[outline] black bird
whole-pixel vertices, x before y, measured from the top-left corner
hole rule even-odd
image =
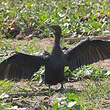
[[[49,27],[53,32],[55,36],[55,40],[53,49],[51,53],[49,53],[45,52],[41,55],[34,56],[21,53],[17,53],[9,58],[3,61],[0,65],[0,79],[4,79],[4,78],[6,75],[8,79],[15,79],[30,78],[33,74],[33,73],[38,71],[41,66],[45,66],[45,70],[44,75],[45,84],[52,85],[59,83],[61,83],[61,87],[63,87],[63,82],[65,78],[64,75],[64,68],[65,66],[69,66],[69,70],[73,70],[83,65],[91,64],[100,60],[109,59],[110,57],[110,43],[109,41],[97,40],[93,40],[89,38],[85,39],[87,40],[82,41],[75,46],[69,49],[67,49],[63,51],[60,46],[60,39],[62,35],[62,31],[60,27],[61,26],[55,25],[51,25],[53,26],[49,26]]]

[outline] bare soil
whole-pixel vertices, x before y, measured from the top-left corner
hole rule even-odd
[[[56,101],[57,100],[59,99],[57,98],[63,99],[65,97],[65,93],[75,93],[80,94],[82,92],[87,90],[88,89],[88,85],[92,84],[94,82],[89,79],[83,79],[85,80],[72,81],[72,80],[68,82],[67,81],[64,85],[64,87],[66,91],[59,91],[58,89],[60,88],[60,84],[55,85],[51,87],[51,92],[49,92],[49,90],[47,86],[43,84],[41,86],[38,82],[32,81],[33,82],[23,80],[19,82],[17,82],[13,85],[12,89],[15,91],[19,88],[20,90],[21,88],[21,91],[15,92],[15,93],[11,93],[8,98],[5,98],[1,101],[7,103],[12,103],[13,106],[18,106],[20,108],[26,108],[26,110],[41,110],[41,107],[42,105],[46,107],[46,109],[50,110],[50,109]],[[110,108],[110,104],[109,106],[110,102],[109,103],[110,99],[110,90],[108,94],[109,98],[108,96],[105,100],[104,98],[104,103],[100,106],[103,106],[100,108],[103,108],[98,110],[109,110]],[[26,90],[23,90],[24,89],[26,88]]]
[[[49,90],[48,87],[43,84],[41,86],[38,82],[32,81],[34,82],[29,81],[25,81],[23,80],[19,82],[15,82],[12,88],[15,92],[11,93],[8,98],[5,98],[1,101],[6,103],[10,103],[14,106],[18,106],[20,108],[26,108],[26,110],[41,110],[41,106],[43,105],[49,110],[58,99],[59,98],[64,98],[64,94],[66,94],[56,90],[61,87],[60,86],[60,84],[53,86],[52,85],[52,90],[49,94]],[[24,47],[28,45],[32,44],[36,47],[33,48],[37,48],[46,49],[48,47],[52,47],[54,39],[52,38],[45,38],[36,43],[35,45],[30,41],[27,42],[27,40],[21,41],[20,41],[16,43],[16,39],[15,41],[14,39],[12,44],[11,42],[8,48],[9,52],[7,52],[9,55],[10,51],[11,51],[15,49],[16,45],[19,45],[19,48],[21,45],[21,50],[19,51],[24,51],[23,44],[24,46]],[[93,80],[92,82],[90,79],[84,79],[84,81],[82,80],[66,82],[64,85],[64,87],[66,91],[66,93],[77,93],[79,94],[87,90],[88,90],[88,86],[92,84]],[[100,103],[102,107],[98,109],[101,110],[110,110],[110,90],[108,90],[108,97],[107,97],[103,99],[103,103],[102,105],[100,101]],[[108,70],[110,71],[110,66],[109,68],[110,62],[110,60],[106,60],[104,61],[99,61],[99,62],[94,64],[94,66],[99,66],[103,67]],[[109,84],[108,82],[108,86],[110,86]],[[18,92],[15,91],[19,90],[18,91]],[[3,54],[5,53],[0,53]],[[2,42],[1,44],[3,44]]]

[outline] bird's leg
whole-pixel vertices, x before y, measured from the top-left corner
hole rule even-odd
[[[49,96],[51,96],[51,89],[50,85],[51,87],[50,83],[48,86],[49,90]]]
[[[64,90],[63,82],[59,83],[61,84],[61,86],[57,91],[57,92],[60,91]]]
[[[57,92],[66,93],[67,92],[64,88],[63,84],[65,83],[61,82],[60,85],[61,83],[61,88],[56,91]]]
[[[64,89],[63,82],[61,82],[61,88],[59,89]]]
[[[50,85],[51,84],[48,85],[49,91],[51,90]]]

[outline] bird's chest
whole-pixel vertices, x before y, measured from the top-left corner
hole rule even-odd
[[[56,69],[61,67],[65,65],[64,64],[63,55],[61,54],[57,54],[59,55],[51,55],[48,61],[47,65],[49,68]]]

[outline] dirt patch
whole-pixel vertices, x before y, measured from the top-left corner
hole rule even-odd
[[[106,70],[110,71],[110,59],[106,59],[108,60],[106,60],[101,61],[100,59],[100,61],[93,64],[94,67],[97,67],[98,66],[105,69]]]
[[[54,43],[54,39],[50,37],[51,38],[45,38],[41,40],[38,46],[40,47],[38,48],[46,49],[47,47],[51,48],[52,47]]]
[[[22,81],[15,83],[12,89],[16,91],[17,91],[17,88],[21,89],[23,91],[19,91],[15,93],[11,93],[8,98],[3,99],[2,102],[7,103],[12,103],[13,106],[18,106],[20,108],[26,108],[26,110],[41,110],[41,106],[45,106],[47,110],[51,110],[49,109],[55,104],[56,100],[60,99],[64,99],[65,95],[65,93],[74,93],[79,94],[87,89],[88,89],[88,85],[93,83],[94,82],[88,79],[80,81],[79,81],[76,82],[72,81],[71,81],[64,84],[64,87],[66,91],[64,92],[58,91],[59,87],[60,89],[60,84],[58,84],[56,85],[51,87],[51,92],[49,93],[48,87],[43,84],[41,85],[40,86],[38,82],[37,82]],[[106,108],[106,110],[109,110],[110,109],[109,107],[109,103],[110,97],[108,97],[102,101],[104,101],[103,105],[102,103],[102,108],[104,108],[99,110],[102,110]],[[108,96],[110,96],[110,93],[108,93]],[[24,89],[26,90],[23,90]]]
[[[22,88],[27,87],[28,92],[20,92],[12,94],[9,95],[11,96],[7,99],[4,99],[3,102],[8,103],[12,102],[13,107],[14,106],[18,106],[20,108],[26,108],[26,110],[40,110],[41,106],[41,105],[45,105],[46,107],[46,108],[50,109],[56,101],[59,97],[60,98],[64,97],[64,93],[63,93],[59,91],[57,91],[59,87],[60,89],[60,84],[56,85],[51,87],[51,91],[50,95],[49,92],[48,87],[43,84],[42,86],[39,86],[39,83],[35,82],[28,83],[30,82],[27,81],[22,81],[15,83],[14,87],[11,89],[15,89],[15,92],[17,88]],[[66,92],[75,92],[73,91],[80,92],[82,90],[83,86],[82,86],[80,81],[78,82],[73,82],[75,83],[71,82],[65,83],[64,88],[65,86]]]

